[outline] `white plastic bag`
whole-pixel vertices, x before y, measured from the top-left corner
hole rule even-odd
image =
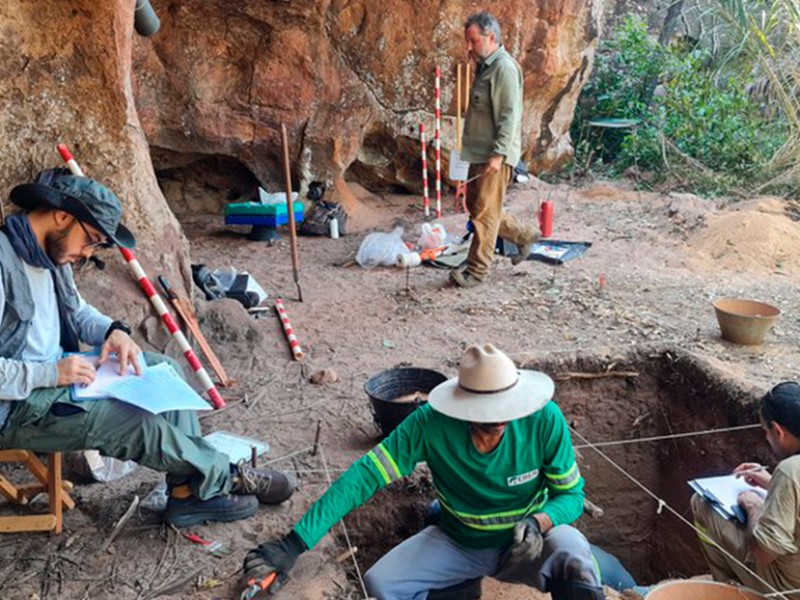
[[[130,461],[123,461],[101,455],[97,450],[85,450],[87,451],[71,452],[66,454],[64,460],[67,467],[82,477],[99,482],[110,482],[121,478],[133,472],[137,468],[137,463]]]
[[[166,508],[169,494],[166,482],[162,481],[153,489],[141,503],[142,508],[156,512],[163,512]]]
[[[442,224],[436,223],[438,224],[422,223],[422,232],[417,245],[423,250],[433,250],[445,245],[447,236],[446,230]]]
[[[239,271],[234,266],[228,266],[215,269],[212,273],[221,284],[225,291],[229,290],[233,284]]]
[[[410,252],[402,239],[403,227],[397,227],[390,233],[377,232],[367,235],[362,242],[355,258],[356,262],[361,266],[368,269],[381,265],[386,266],[394,266],[398,255],[402,254],[406,254]]]

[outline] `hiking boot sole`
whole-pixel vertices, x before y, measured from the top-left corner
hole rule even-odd
[[[200,525],[207,522],[228,522],[245,519],[254,515],[258,510],[259,504],[256,498],[252,497],[252,502],[239,502],[240,506],[235,510],[223,510],[217,511],[210,509],[199,510],[176,514],[165,513],[164,521],[169,524],[179,528]],[[239,496],[240,500],[245,497]]]

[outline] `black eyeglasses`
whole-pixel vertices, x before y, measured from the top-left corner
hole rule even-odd
[[[82,249],[90,248],[95,249],[102,249],[109,248],[113,246],[113,244],[107,240],[95,241],[92,236],[86,228],[83,223],[83,222],[78,219],[75,219],[80,226],[89,242],[83,245]]]

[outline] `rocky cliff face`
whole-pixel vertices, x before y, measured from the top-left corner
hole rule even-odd
[[[136,233],[138,244],[137,257],[149,272],[171,274],[179,286],[178,272],[186,273],[188,246],[156,183],[147,142],[140,127],[131,87],[133,1],[57,0],[5,0],[0,8],[0,124],[3,142],[0,181],[4,213],[14,210],[6,201],[11,187],[27,181],[44,168],[64,166],[54,147],[59,141],[68,144],[86,173],[110,186],[122,201],[125,208],[124,222]],[[146,300],[127,273],[127,269],[116,251],[101,252],[108,265],[105,273],[83,272],[76,275],[84,297],[109,314],[138,322],[151,313]]]
[[[264,184],[279,185],[279,124],[288,125],[296,183],[341,181],[348,169],[376,183],[399,184],[419,190],[418,125],[422,119],[432,128],[434,66],[443,68],[444,149],[454,146],[455,65],[464,59],[462,21],[478,4],[446,0],[398,0],[383,4],[361,0],[154,0],[162,25],[154,38],[138,38],[133,32],[133,0],[92,0],[6,0],[0,8],[0,127],[5,143],[0,174],[0,191],[5,199],[10,188],[45,168],[61,164],[53,148],[60,140],[70,145],[87,173],[109,185],[125,203],[125,222],[137,233],[140,260],[149,274],[187,275],[188,246],[157,184],[153,166],[167,171],[194,165],[195,172],[217,167],[234,172],[243,165]],[[542,0],[538,3],[500,0],[492,5],[504,28],[504,43],[520,62],[525,73],[525,144],[532,167],[554,167],[570,155],[569,123],[578,93],[590,70],[602,0]],[[110,313],[141,321],[151,311],[113,252],[105,275],[81,274],[89,299]],[[4,201],[0,206],[7,212],[13,209]]]
[[[140,117],[150,145],[158,147],[164,169],[214,154],[241,160],[264,184],[280,185],[279,123],[288,125],[296,183],[332,182],[351,168],[364,183],[398,184],[419,189],[418,124],[424,120],[432,131],[434,102],[434,69],[442,66],[443,140],[445,150],[454,147],[456,102],[455,85],[456,64],[465,61],[462,22],[478,5],[451,0],[398,0],[387,4],[357,0],[229,1],[225,0],[153,0],[163,26],[154,38],[136,40],[134,55],[135,94]],[[528,161],[535,171],[557,167],[572,155],[568,128],[580,89],[590,71],[603,0],[543,0],[537,3],[503,0],[491,4],[503,27],[504,44],[519,61],[525,74],[524,144]]]

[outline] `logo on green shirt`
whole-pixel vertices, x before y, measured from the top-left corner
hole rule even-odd
[[[526,483],[536,478],[539,473],[539,469],[535,469],[526,473],[511,477],[507,478],[507,483],[508,487],[521,485]]]

